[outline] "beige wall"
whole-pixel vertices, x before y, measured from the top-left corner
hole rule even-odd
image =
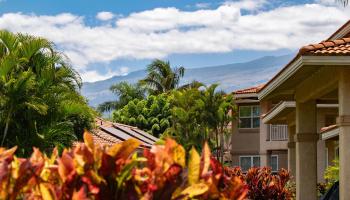
[[[264,124],[261,119],[260,124],[260,139],[259,137],[260,143],[261,166],[269,166],[270,162],[269,159],[270,154],[271,156],[271,151],[276,150],[287,150],[287,145],[288,141],[269,141],[267,140],[268,136],[269,128],[268,130],[269,125],[265,124]],[[272,107],[272,105],[268,102],[262,102],[260,103],[261,109],[261,114],[264,114],[268,112]],[[286,170],[288,167],[287,165]]]
[[[278,155],[278,162],[279,168],[283,168],[287,169],[288,167],[287,141],[266,141],[268,131],[268,127],[260,121],[260,128],[252,129],[238,129],[238,121],[234,120],[232,123],[231,151],[232,166],[239,166],[239,156],[253,156],[260,155],[261,166],[269,166],[270,163],[269,160],[270,155]],[[260,105],[260,113],[262,114],[268,109],[267,104],[265,108],[264,105]],[[251,104],[239,104],[242,105],[259,105],[259,103],[253,103]]]

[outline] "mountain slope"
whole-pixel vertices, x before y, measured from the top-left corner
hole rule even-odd
[[[263,57],[249,62],[207,67],[186,69],[184,77],[181,84],[188,83],[193,80],[197,80],[207,84],[220,83],[220,88],[227,92],[230,92],[237,89],[253,86],[267,81],[273,77],[280,69],[292,59],[292,55],[276,56],[271,56]],[[106,80],[89,83],[84,83],[81,93],[88,98],[91,106],[95,106],[106,101],[112,100],[116,98],[109,90],[109,88],[112,84],[124,81],[135,83],[146,76],[146,71],[144,70],[132,72],[125,76],[116,76]]]

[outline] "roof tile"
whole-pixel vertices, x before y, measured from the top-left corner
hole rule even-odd
[[[265,84],[260,84],[260,85],[253,87],[240,90],[238,90],[232,93],[237,94],[244,94],[257,93],[263,88]]]

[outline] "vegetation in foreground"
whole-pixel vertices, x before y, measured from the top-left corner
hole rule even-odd
[[[32,146],[36,146],[43,150],[52,149],[57,145],[60,149],[71,145],[72,141],[82,138],[84,128],[91,128],[91,122],[93,122],[94,111],[88,106],[86,101],[78,92],[82,84],[80,76],[72,67],[66,57],[57,51],[52,43],[46,39],[20,34],[15,34],[5,31],[0,31],[0,138],[1,146],[12,146],[17,145],[19,150],[16,154],[27,155],[32,152]]]
[[[168,139],[162,144],[154,145],[151,150],[144,149],[142,153],[135,153],[140,145],[139,141],[132,139],[115,145],[109,148],[105,148],[93,143],[92,135],[85,133],[84,138],[85,143],[81,143],[70,149],[65,149],[60,157],[54,149],[50,158],[35,148],[31,158],[19,158],[13,155],[17,148],[7,149],[0,148],[0,199],[146,199],[260,199],[289,199],[291,194],[286,185],[289,179],[289,173],[282,169],[278,175],[272,175],[269,168],[253,168],[248,171],[247,175],[243,175],[239,168],[230,168],[224,167],[212,157],[208,145],[204,145],[201,156],[193,147],[189,153],[189,157],[186,162],[185,149],[173,140]]]

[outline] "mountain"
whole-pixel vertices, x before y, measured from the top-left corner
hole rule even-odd
[[[291,60],[293,55],[286,55],[282,56],[268,56],[247,62],[242,63],[238,63],[216,66],[196,68],[190,68],[186,69],[184,78],[182,80],[181,84],[189,83],[193,80],[197,80],[206,84],[220,83],[220,89],[221,89],[227,92],[231,92],[235,90],[253,86],[266,82],[270,79],[285,65]],[[117,97],[109,91],[109,88],[112,84],[124,81],[135,83],[146,76],[146,71],[144,70],[132,72],[124,76],[115,76],[106,80],[88,83],[89,82],[84,83],[81,92],[83,96],[87,97],[91,106],[95,106],[106,101],[114,100]]]

